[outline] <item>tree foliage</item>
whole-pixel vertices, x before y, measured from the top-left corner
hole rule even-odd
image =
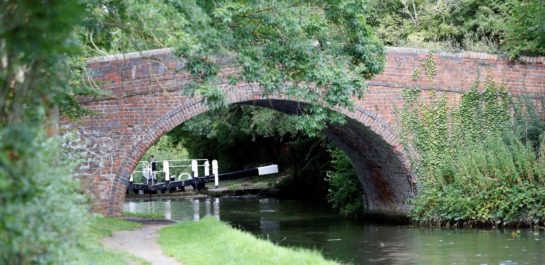
[[[381,43],[367,23],[366,16],[368,11],[364,0],[322,1],[196,1],[168,0],[138,1],[134,0],[118,1],[88,1],[87,10],[93,14],[89,19],[85,20],[80,31],[88,55],[97,55],[115,52],[137,51],[154,48],[175,47],[177,55],[187,58],[186,70],[192,73],[193,81],[182,88],[184,93],[203,96],[212,107],[223,106],[223,92],[219,89],[218,72],[221,57],[228,56],[243,68],[240,75],[230,77],[233,83],[242,81],[259,83],[264,90],[266,95],[282,91],[302,101],[316,103],[307,110],[309,115],[300,117],[300,126],[315,131],[323,128],[326,121],[338,121],[339,117],[318,107],[351,107],[353,97],[361,97],[365,89],[365,80],[383,69],[384,50]]]
[[[186,149],[182,146],[180,142],[174,145],[174,142],[169,135],[164,135],[166,136],[161,137],[158,142],[157,142],[147,150],[145,155],[143,156],[141,160],[149,161],[151,156],[153,155],[157,161],[166,160],[181,160],[189,158]]]
[[[417,47],[444,50],[465,50],[483,52],[504,53],[514,57],[521,55],[544,55],[545,10],[545,5],[542,0],[510,0],[506,1],[488,0],[466,0],[444,1],[416,0],[369,0],[370,11],[369,22],[386,45],[394,46]]]
[[[525,54],[530,55],[545,55],[545,2],[542,0],[521,0],[519,1],[513,1],[512,15],[508,19],[508,26],[506,30],[505,46],[511,55]]]
[[[221,171],[238,170],[242,167],[254,167],[266,162],[279,163],[283,166],[289,161],[282,156],[288,154],[284,151],[289,143],[298,138],[303,138],[302,133],[296,127],[292,117],[277,111],[258,107],[239,105],[234,105],[204,113],[188,121],[171,131],[168,135],[176,146],[178,144],[186,148],[191,157],[217,159],[221,162]]]
[[[36,5],[31,1],[25,1],[21,0],[4,3],[0,14],[2,22],[1,30],[0,55],[1,60],[0,82],[1,86],[0,95],[0,126],[7,129],[20,130],[24,129],[15,125],[23,125],[43,119],[49,108],[53,106],[64,98],[67,92],[68,66],[67,55],[74,54],[78,47],[72,33],[72,29],[83,12],[76,2],[64,3],[51,3],[46,9],[41,5]]]
[[[68,85],[70,77],[69,56],[74,55],[78,48],[76,39],[73,34],[73,25],[77,24],[83,13],[77,1],[54,1],[40,2],[21,0],[2,1],[0,12],[0,210],[0,264],[69,264],[77,251],[78,237],[85,224],[86,209],[83,205],[83,198],[77,191],[78,187],[71,177],[70,168],[74,167],[59,148],[59,142],[47,139],[44,129],[47,121],[55,121],[55,109],[71,97]]]
[[[327,172],[328,192],[328,201],[334,208],[338,208],[342,215],[357,218],[361,218],[364,210],[363,201],[363,193],[361,184],[354,170],[349,157],[341,150],[337,148],[331,148],[329,151],[331,155],[332,159],[333,170]]]

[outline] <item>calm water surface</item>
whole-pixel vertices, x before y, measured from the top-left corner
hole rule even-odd
[[[163,213],[165,218],[180,221],[195,221],[207,215],[212,215],[237,227],[281,245],[318,249],[328,258],[337,260],[343,263],[362,264],[545,264],[545,231],[520,230],[520,233],[513,233],[513,230],[468,230],[428,229],[394,226],[364,224],[344,219],[326,205],[312,204],[295,201],[261,198],[197,198],[193,199],[163,199],[147,201],[127,201],[124,206],[126,212],[153,213]]]

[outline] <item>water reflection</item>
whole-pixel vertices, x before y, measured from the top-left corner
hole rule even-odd
[[[447,230],[375,225],[365,225],[342,218],[326,206],[319,204],[309,204],[293,201],[280,201],[276,199],[240,198],[196,198],[194,199],[170,199],[151,201],[130,201],[125,203],[125,211],[145,213],[164,213],[165,218],[180,221],[198,220],[207,215],[212,215],[235,226],[278,244],[316,249],[320,250],[326,257],[355,264],[545,264],[545,248],[544,231],[538,232],[526,230],[513,234],[511,230]]]
[[[193,216],[193,221],[197,221],[200,220],[200,214],[201,216],[200,209],[200,203],[199,199],[194,199],[192,200]]]
[[[206,215],[211,215],[210,199],[208,198],[207,197],[205,201],[206,211]]]
[[[268,240],[271,234],[278,234],[280,229],[280,224],[278,220],[270,219],[265,216],[260,214],[259,224],[260,234],[265,235]],[[279,207],[279,202],[280,201],[266,198],[260,198],[259,201],[259,213],[273,213],[278,211]]]
[[[214,198],[213,211],[213,216],[217,217],[219,221],[220,217],[220,199],[218,198]]]
[[[172,219],[171,210],[171,200],[168,200],[164,201],[164,203],[165,208],[164,211],[164,218],[168,220],[170,220]]]

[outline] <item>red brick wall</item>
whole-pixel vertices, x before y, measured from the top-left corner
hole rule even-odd
[[[73,147],[81,152],[85,161],[78,170],[85,189],[96,198],[95,210],[110,215],[117,215],[121,213],[128,177],[146,150],[161,136],[178,125],[208,109],[200,98],[185,96],[180,90],[190,79],[190,75],[182,71],[184,64],[183,60],[172,57],[169,49],[97,58],[88,62],[88,72],[96,86],[111,93],[100,99],[83,98],[79,101],[97,115],[86,117],[76,124],[64,122],[63,128],[75,131],[76,137],[72,143]],[[364,98],[357,101],[356,111],[351,112],[345,109],[337,109],[349,118],[349,124],[343,127],[333,126],[328,131],[328,135],[349,153],[363,186],[369,212],[402,213],[408,209],[407,199],[413,196],[416,190],[415,178],[411,175],[400,143],[396,136],[397,119],[395,109],[401,105],[401,88],[416,86],[428,88],[422,61],[429,53],[424,50],[397,48],[388,48],[387,53],[385,71],[368,82],[369,88]],[[489,72],[495,81],[504,83],[512,94],[518,95],[525,93],[537,98],[545,95],[545,58],[523,58],[524,61],[515,62],[499,56],[475,53],[434,53],[436,68],[435,89],[444,92],[452,102],[459,100],[460,92],[469,89],[476,79],[483,81]],[[220,75],[223,81],[221,87],[226,93],[229,103],[249,102],[263,103],[260,89],[258,85],[241,83],[234,86],[229,85],[225,77],[238,71],[226,59]],[[283,95],[272,95],[267,99],[275,99],[277,104],[296,103],[291,99]],[[413,72],[419,68],[419,77],[413,82]]]

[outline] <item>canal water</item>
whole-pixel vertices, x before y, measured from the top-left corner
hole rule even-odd
[[[280,245],[316,249],[322,252],[327,258],[350,264],[545,264],[545,231],[515,230],[430,229],[399,226],[364,224],[344,219],[326,205],[268,198],[229,197],[224,198],[163,199],[146,201],[127,201],[124,206],[125,212],[152,213],[161,213],[168,219],[179,221],[196,221],[207,215],[211,215],[234,226]]]

